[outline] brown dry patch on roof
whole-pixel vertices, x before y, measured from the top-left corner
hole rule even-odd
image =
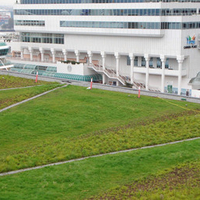
[[[169,172],[165,172],[161,175],[154,176],[141,180],[136,181],[128,185],[123,186],[113,189],[110,191],[99,196],[94,197],[89,199],[92,200],[109,200],[124,199],[125,197],[128,199],[134,198],[134,199],[138,197],[136,195],[138,191],[142,193],[147,192],[154,192],[167,189],[172,190],[176,188],[180,188],[184,186],[188,186],[189,188],[194,187],[200,187],[200,163],[195,163],[191,164],[187,164],[184,166],[175,168]]]

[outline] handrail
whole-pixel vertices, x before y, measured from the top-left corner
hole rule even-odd
[[[126,84],[126,82],[121,76],[117,76],[115,71],[111,69],[106,69],[108,68],[102,69],[104,68],[100,65],[97,65],[99,66],[92,64],[94,63],[91,63],[87,66],[93,68],[93,70],[97,72],[101,71],[102,72],[108,77],[113,79],[117,79],[119,81],[124,85]]]

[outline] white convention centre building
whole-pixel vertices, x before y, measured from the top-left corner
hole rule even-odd
[[[14,30],[19,33],[21,40],[11,45],[12,57],[20,56],[20,62],[26,61],[30,64],[32,62],[42,66],[56,66],[55,73],[60,74],[85,76],[100,75],[102,84],[119,85],[124,85],[129,84],[137,88],[139,85],[142,89],[166,92],[170,89],[177,94],[182,94],[192,89],[190,80],[196,76],[200,70],[200,0],[178,0],[174,1],[170,0],[17,0],[14,6]],[[60,60],[67,61],[64,63]]]

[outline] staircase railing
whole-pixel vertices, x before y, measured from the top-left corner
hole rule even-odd
[[[103,71],[103,67],[100,65],[96,65],[92,63],[91,62],[88,66],[88,67],[93,69],[94,71],[99,72],[103,72],[107,77],[118,80],[119,81],[124,85],[126,84],[126,83],[125,79],[121,76],[117,76],[116,71],[115,71],[112,69],[105,68]]]

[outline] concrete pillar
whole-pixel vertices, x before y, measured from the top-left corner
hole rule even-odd
[[[75,49],[76,61],[79,62],[80,53],[77,49],[76,51]]]
[[[62,49],[62,52],[64,57],[64,61],[67,61],[67,53],[66,49]]]
[[[120,56],[118,52],[115,53],[116,63],[116,75],[119,76],[119,60]]]
[[[149,62],[150,58],[148,54],[145,54],[144,56],[146,63],[146,83],[145,81],[146,86],[146,90],[149,90]]]
[[[105,70],[105,63],[106,53],[102,51],[101,54],[102,59],[102,63],[103,71]],[[106,82],[105,78],[106,78],[104,73],[103,72],[102,79],[103,77],[102,83],[105,84]]]
[[[129,55],[131,63],[129,64],[131,64],[130,67],[130,74],[131,84],[133,84],[134,78],[134,57],[133,53],[130,53]]]
[[[178,95],[182,94],[181,93],[181,89],[182,75],[182,64],[184,60],[184,56],[182,55],[178,56],[177,55],[178,67]]]
[[[55,63],[55,49],[53,48],[51,48],[52,58],[52,62]]]
[[[44,59],[44,49],[43,48],[39,48],[39,50],[41,54],[41,60],[43,63]]]
[[[21,58],[23,61],[24,57],[24,50],[25,49],[21,48]]]
[[[103,71],[105,68],[105,63],[106,53],[105,52],[101,52],[102,62]]]
[[[32,62],[33,58],[33,51],[32,47],[30,47],[28,48],[30,55],[30,59]]]
[[[157,57],[153,57],[153,68],[157,68]]]
[[[92,55],[93,55],[91,51],[89,51],[87,52],[89,59],[89,63],[92,63]]]
[[[115,52],[116,64],[116,76],[119,77],[119,62],[120,56],[118,52]],[[117,86],[119,86],[119,82],[117,79]]]
[[[138,56],[138,66],[141,66],[142,61],[142,57],[140,56]]]
[[[165,80],[165,67],[166,57],[163,55],[160,56],[160,57],[162,64],[162,68],[161,81],[161,92],[164,93],[164,88],[165,84],[164,86]]]

